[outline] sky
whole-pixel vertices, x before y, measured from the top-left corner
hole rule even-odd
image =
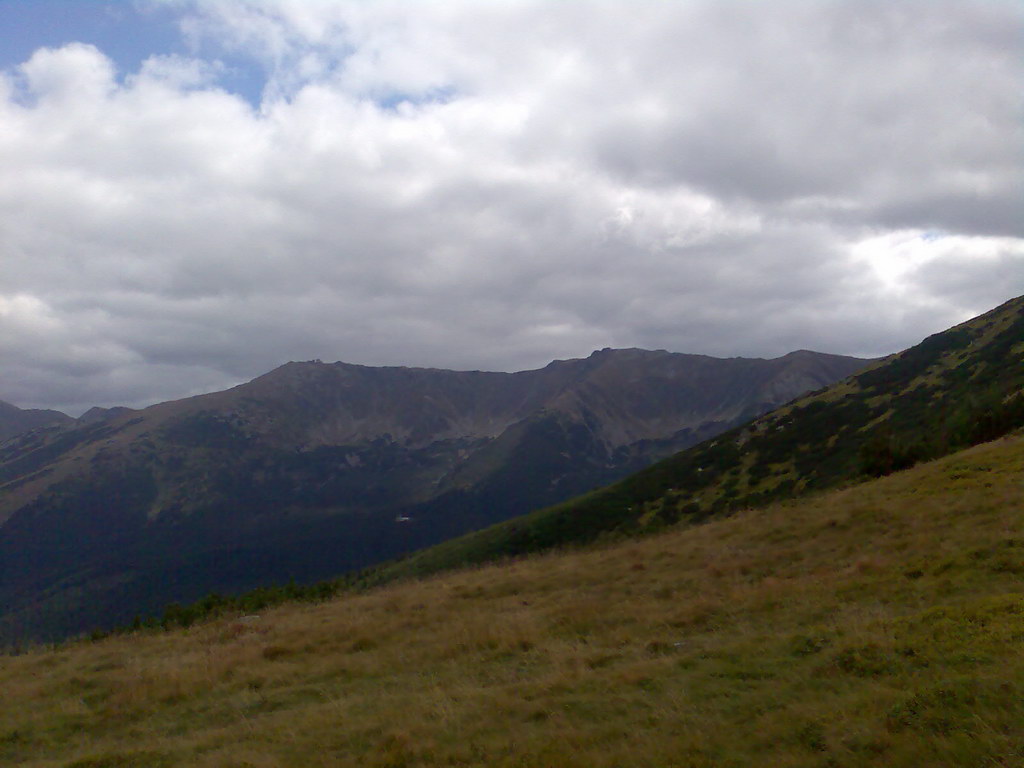
[[[141,405],[234,386],[292,359],[506,371],[533,368],[605,347],[637,347],[722,356],[774,357],[799,348],[862,356],[888,355],[1024,292],[1024,4],[1018,0],[815,0],[811,1],[385,0],[0,0],[0,401],[79,414],[91,405]]]

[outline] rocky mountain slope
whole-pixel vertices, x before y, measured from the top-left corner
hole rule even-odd
[[[28,432],[0,445],[0,635],[55,636],[106,624],[215,590],[232,591],[289,579],[310,581],[368,565],[572,496],[608,482],[862,368],[867,361],[801,351],[773,360],[719,359],[657,351],[605,349],[585,359],[554,362],[542,369],[509,374],[360,366],[341,363],[290,363],[234,389],[133,411],[95,414],[74,428]]]
[[[374,580],[390,580],[590,541],[605,534],[633,534],[684,521],[695,522],[765,503],[886,474],[994,438],[1024,426],[1024,297],[1018,297],[987,313],[927,339],[820,392],[811,393],[750,422],[675,455],[601,490],[441,544],[368,576]]]

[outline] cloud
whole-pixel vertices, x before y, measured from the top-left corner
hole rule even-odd
[[[1024,291],[1024,243],[1019,210],[1024,188],[1019,6],[1001,2],[795,2],[767,7],[713,3],[367,3],[222,1],[170,3],[191,46],[191,57],[151,57],[135,72],[118,72],[102,50],[79,43],[40,51],[0,79],[0,397],[24,406],[137,405],[237,383],[292,358],[513,370],[607,346],[639,346],[724,355],[777,355],[798,347],[871,355],[893,351]],[[231,64],[241,56],[266,73],[262,101],[256,105],[227,90]]]

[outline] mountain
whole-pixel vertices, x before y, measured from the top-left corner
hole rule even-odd
[[[1024,297],[1018,297],[987,313],[931,337],[824,390],[813,393],[660,462],[606,488],[438,545],[366,576],[371,580],[384,581],[591,541],[604,535],[631,535],[684,521],[699,522],[737,510],[882,475],[988,440],[1024,426]]]
[[[56,637],[117,622],[213,591],[235,592],[270,582],[313,581],[379,562],[595,488],[863,368],[867,361],[803,351],[772,360],[710,357],[633,349],[604,349],[584,359],[556,361],[539,370],[510,373],[470,372],[312,362],[290,363],[232,390],[160,404],[143,410],[94,414],[71,429],[22,435],[0,447],[0,637]]]
[[[95,406],[91,408],[82,414],[76,421],[80,424],[91,424],[110,420],[128,413],[134,412],[133,409],[121,406],[107,408]]]
[[[20,434],[40,427],[66,425],[73,423],[74,419],[61,412],[53,410],[29,409],[21,409],[6,402],[0,401],[0,442]]]
[[[408,766],[611,768],[756,768],[797,767],[975,768],[1022,765],[1024,635],[1024,439],[1012,436],[887,477],[645,537],[537,556],[304,604],[225,614],[183,629],[136,631],[2,658],[0,674],[0,763],[8,768],[226,766],[377,768]]]

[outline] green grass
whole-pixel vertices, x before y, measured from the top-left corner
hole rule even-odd
[[[1018,766],[1024,758],[1024,437],[990,443],[872,482],[637,539],[604,543],[390,585],[316,604],[278,606],[252,618],[226,617],[171,632],[146,631],[1,659],[0,765],[56,768],[116,766],[436,766],[897,766]]]

